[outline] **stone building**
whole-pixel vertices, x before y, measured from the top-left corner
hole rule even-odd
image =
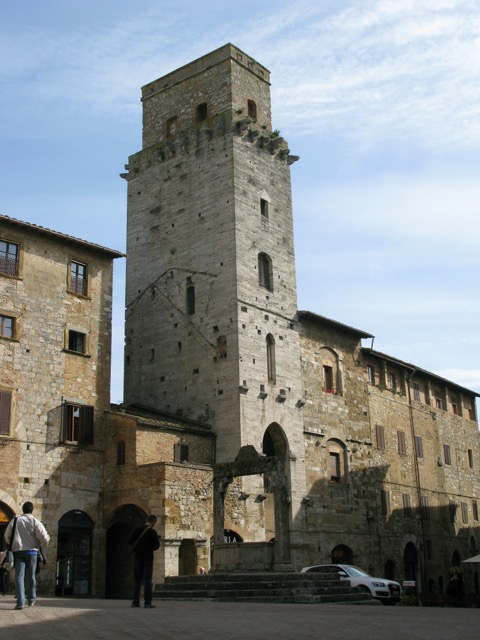
[[[215,461],[213,506],[220,503],[226,543],[278,545],[280,537],[288,540],[288,557],[282,557],[281,567],[296,570],[307,564],[344,560],[400,580],[415,581],[418,590],[443,590],[449,567],[478,549],[479,447],[475,393],[364,345],[372,335],[297,308],[290,178],[290,166],[297,160],[271,122],[269,71],[236,47],[229,44],[143,87],[143,149],[130,158],[123,176],[128,184],[125,380],[125,406],[132,416],[110,415],[111,422],[138,420],[136,449],[138,457],[141,417],[135,417],[134,404],[150,410],[152,416],[165,414],[209,428],[216,435]],[[169,482],[165,481],[156,494],[141,504],[143,514],[153,509],[162,514],[161,532],[168,546],[159,562],[157,577],[184,570],[180,556],[176,556],[169,527],[177,511],[178,538],[203,545],[213,536],[212,518],[204,521],[203,503],[195,501],[182,509],[167,498]],[[263,473],[242,474],[234,460],[247,449],[283,461],[285,474],[284,506],[273,496],[269,478]],[[169,452],[164,449],[152,474],[175,462],[171,439]],[[274,514],[279,505],[289,514],[280,532]],[[196,473],[195,465],[207,460],[198,458],[183,462],[185,473]],[[466,575],[471,590],[478,590],[478,575]],[[228,474],[226,483],[215,481],[216,467]],[[272,554],[257,556],[275,568]],[[203,547],[195,568],[206,562]],[[239,475],[227,471],[229,462]],[[222,546],[215,537],[214,552]],[[183,440],[179,431],[175,447]]]
[[[111,313],[113,260],[124,254],[76,238],[4,216],[0,218],[0,535],[13,516],[21,514],[22,503],[30,499],[35,505],[35,515],[43,521],[52,538],[48,551],[49,563],[41,571],[40,588],[61,595],[103,594],[105,578],[103,567],[104,541],[102,518],[102,494],[105,446],[105,414],[110,402]]]
[[[8,399],[8,432],[0,436],[0,498],[5,520],[17,512],[24,497],[34,496],[44,522],[58,540],[59,567],[56,592],[127,597],[132,589],[128,536],[151,512],[157,515],[162,548],[157,552],[154,579],[209,570],[298,570],[305,565],[335,561],[354,563],[376,574],[415,584],[417,591],[443,592],[450,567],[478,551],[480,531],[478,518],[480,446],[475,401],[479,394],[373,349],[372,334],[297,308],[290,167],[297,159],[271,122],[269,71],[231,43],[143,87],[143,147],[129,158],[124,177],[128,186],[124,404],[108,406],[111,261],[120,253],[2,217],[2,247],[19,246],[22,278],[0,267],[2,329],[0,390]],[[66,405],[81,413],[75,425],[94,414],[94,445],[65,439]],[[90,582],[65,589],[68,570],[87,547],[92,568]],[[89,296],[72,289],[70,278],[82,276],[78,266],[87,265]],[[478,573],[465,568],[466,590],[479,593]],[[15,326],[16,335],[4,335],[4,327]],[[43,452],[41,463],[31,452]]]

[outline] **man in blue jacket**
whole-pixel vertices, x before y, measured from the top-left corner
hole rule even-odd
[[[144,526],[136,528],[130,537],[129,542],[133,549],[134,555],[134,587],[132,607],[140,607],[140,597],[142,580],[144,584],[144,608],[152,608],[156,607],[152,603],[153,587],[152,583],[154,551],[158,549],[160,545],[159,537],[157,533],[154,529],[157,519],[155,515],[149,515]]]

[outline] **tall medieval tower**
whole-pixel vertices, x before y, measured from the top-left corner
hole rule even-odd
[[[291,157],[285,141],[272,128],[268,70],[234,46],[230,43],[143,87],[143,150],[130,157],[125,177],[128,182],[127,277],[126,292],[125,403],[142,405],[211,424],[217,435],[217,462],[232,461],[243,445],[253,445],[259,453],[286,455],[292,505],[300,501],[305,489],[299,334],[296,322],[297,309],[290,172]]]

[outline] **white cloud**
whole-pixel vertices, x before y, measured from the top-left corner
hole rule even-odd
[[[469,389],[480,389],[480,369],[459,369],[451,368],[449,369],[441,369],[435,372],[438,375],[446,379],[456,382],[456,383]]]
[[[194,5],[181,2],[170,8],[148,3],[146,9],[105,22],[61,30],[45,26],[27,27],[19,33],[2,33],[3,58],[10,61],[0,70],[4,91],[15,87],[17,108],[34,95],[36,100],[69,101],[93,112],[127,114],[138,108],[139,86],[231,40],[273,70],[273,97],[275,118],[300,135],[323,135],[335,131],[368,145],[374,137],[416,136],[424,144],[438,146],[479,144],[480,138],[480,85],[477,80],[480,61],[480,6],[472,2],[371,0],[366,2],[317,3],[310,0],[294,3],[279,0],[265,3],[243,14],[238,7],[228,6],[222,14],[195,10]]]

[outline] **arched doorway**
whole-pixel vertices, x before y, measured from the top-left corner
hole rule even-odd
[[[133,555],[128,541],[134,529],[145,523],[147,514],[135,505],[130,504],[123,506],[116,511],[110,522],[106,535],[106,598],[128,598],[132,596],[133,582]]]
[[[404,553],[404,581],[413,583],[416,586],[408,586],[405,592],[412,594],[417,594],[417,588],[418,556],[416,547],[414,543],[410,542],[405,546]]]
[[[92,550],[92,532],[94,524],[90,517],[84,512],[80,510],[72,510],[63,515],[58,524],[58,540],[56,566],[56,580],[55,595],[60,596],[85,596],[91,594]]]
[[[286,459],[288,448],[288,442],[282,428],[276,423],[272,423],[266,430],[263,437],[262,446],[262,453],[268,457],[280,456]],[[265,474],[263,479],[264,485],[264,490],[267,497],[263,505],[264,515],[265,539],[270,540],[275,539],[275,512],[273,496],[270,492],[271,490],[269,478]]]
[[[332,551],[332,563],[339,564],[353,564],[353,552],[351,548],[345,545],[337,545]]]
[[[8,524],[15,516],[14,512],[4,503],[0,501],[0,549],[4,549],[4,534]]]

